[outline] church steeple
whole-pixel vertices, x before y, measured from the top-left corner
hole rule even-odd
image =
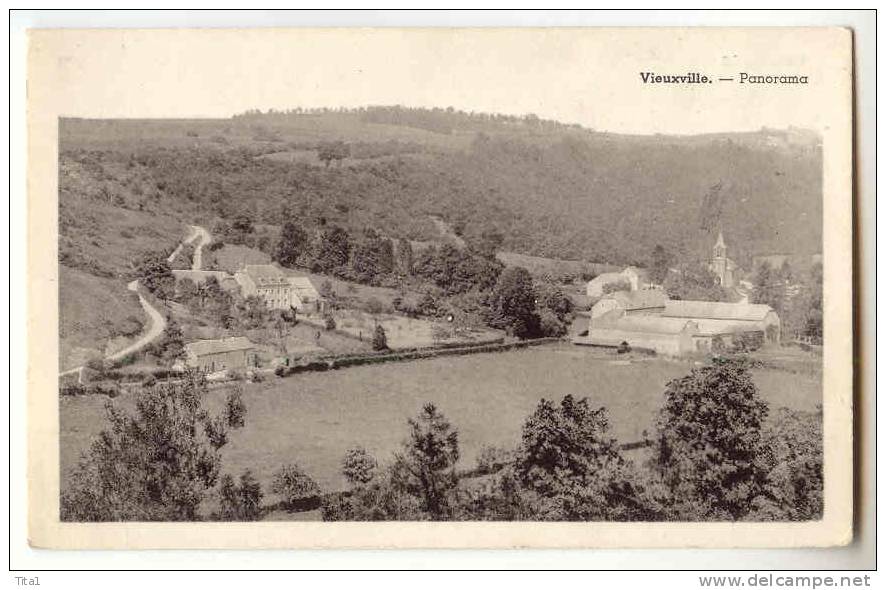
[[[721,229],[718,233],[718,237],[717,241],[714,246],[713,253],[714,258],[726,258],[726,246]]]

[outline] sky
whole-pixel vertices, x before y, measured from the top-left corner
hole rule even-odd
[[[399,104],[420,107],[453,107],[460,110],[523,115],[527,113],[603,131],[638,134],[684,134],[794,127],[820,129],[827,124],[821,117],[820,95],[845,53],[829,50],[846,41],[838,30],[784,29],[306,29],[180,30],[93,30],[39,31],[32,36],[31,52],[50,68],[51,91],[64,97],[59,103],[60,115],[100,118],[136,117],[156,118],[225,117],[250,109],[353,106]],[[808,75],[811,84],[788,86],[754,85],[725,82],[690,85],[642,84],[640,72],[668,74],[699,72],[712,78],[739,77],[739,73]]]

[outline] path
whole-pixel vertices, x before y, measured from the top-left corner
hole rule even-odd
[[[190,226],[194,236],[189,240],[192,241],[199,237],[199,241],[196,245],[192,261],[192,270],[202,270],[202,248],[211,242],[211,235],[205,228],[198,226]]]
[[[176,248],[166,260],[171,263],[178,256],[184,246],[198,241],[192,258],[192,266],[191,270],[202,270],[202,248],[211,242],[211,234],[204,228],[200,226],[189,225],[189,234]]]
[[[137,351],[146,346],[161,335],[165,329],[167,322],[165,316],[145,299],[138,290],[139,284],[137,280],[130,282],[127,286],[128,289],[136,293],[142,306],[149,318],[150,323],[148,328],[136,342],[119,351],[107,356],[106,359],[112,361],[117,360]]]
[[[198,236],[198,231],[196,226],[189,226],[190,230],[189,234],[175,249],[166,260],[171,263],[178,256],[184,245],[189,244],[195,240]]]
[[[141,305],[148,317],[149,323],[147,329],[135,342],[121,350],[106,356],[104,360],[111,361],[118,360],[130,354],[135,353],[155,340],[164,332],[167,322],[164,314],[153,306],[139,291],[139,283],[137,279],[128,284],[127,288],[137,294]],[[202,248],[211,241],[211,235],[205,228],[191,225],[190,233],[179,245],[167,259],[171,262],[177,256],[185,244],[189,244],[200,238],[195,248],[192,265],[192,270],[201,270],[202,264]],[[83,366],[79,366],[60,373],[60,378],[76,374],[78,383],[82,383],[82,374]]]

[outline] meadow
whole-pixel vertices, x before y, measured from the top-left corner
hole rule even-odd
[[[667,381],[690,372],[692,361],[668,361],[655,358],[624,360],[608,353],[563,343],[510,352],[429,359],[419,361],[355,367],[331,372],[302,374],[243,386],[248,411],[245,428],[233,432],[223,452],[223,471],[235,474],[250,468],[267,491],[273,472],[285,463],[296,461],[326,490],[341,489],[345,483],[339,472],[341,458],[347,449],[360,444],[383,463],[389,460],[407,434],[407,419],[416,415],[425,402],[434,402],[458,431],[461,451],[460,468],[472,468],[483,445],[514,447],[519,445],[522,425],[541,397],[558,400],[567,394],[590,397],[593,404],[608,408],[612,436],[625,443],[643,440],[643,430],[651,432]],[[60,442],[62,475],[69,472],[104,424],[104,396],[60,398]],[[754,380],[772,410],[784,406],[795,410],[814,411],[822,397],[820,374],[798,374],[776,369],[755,369]],[[210,391],[206,405],[219,409],[227,392],[221,388]],[[131,394],[125,394],[113,402],[130,408],[133,402]]]

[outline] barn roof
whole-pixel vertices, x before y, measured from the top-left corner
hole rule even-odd
[[[731,303],[721,302],[694,301],[671,300],[666,303],[661,317],[732,320],[743,321],[762,321],[769,312],[773,311],[770,306],[763,304]]]
[[[640,332],[660,334],[678,334],[684,331],[688,324],[696,325],[689,318],[673,318],[650,315],[625,316],[621,310],[613,310],[593,320],[589,329],[589,334],[598,330],[616,330],[635,333]]]
[[[188,353],[198,357],[213,354],[243,350],[248,350],[255,347],[248,338],[242,337],[231,337],[231,338],[208,340],[200,340],[186,344],[185,347]]]
[[[667,293],[660,289],[641,289],[641,290],[626,292],[617,292],[605,295],[600,300],[613,299],[617,301],[623,309],[628,311],[653,308],[664,307],[668,299]]]

